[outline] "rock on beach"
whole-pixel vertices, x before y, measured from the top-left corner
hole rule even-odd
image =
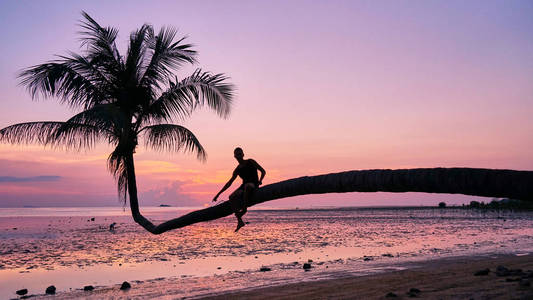
[[[474,273],[474,276],[484,276],[489,274],[490,273],[490,269],[486,268],[486,269],[479,270]]]
[[[45,291],[46,294],[50,295],[54,295],[56,292],[56,287],[52,285],[48,287],[47,287]]]
[[[131,288],[130,282],[129,284],[127,281],[124,281],[121,286],[120,289],[121,290],[126,290]]]
[[[420,289],[416,288],[411,288],[406,294],[410,297],[416,297],[421,293]]]
[[[21,290],[17,290],[16,293],[18,295],[25,295],[29,292],[28,291],[27,289],[19,289]]]

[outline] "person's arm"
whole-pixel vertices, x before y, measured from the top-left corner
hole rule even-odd
[[[261,177],[260,175],[259,183],[257,184],[261,185],[262,184],[262,180],[263,180],[266,174],[266,171],[254,160],[252,160],[255,165],[255,166],[261,173]]]
[[[217,201],[217,199],[220,195],[221,194],[231,186],[233,182],[236,178],[238,174],[237,175],[236,169],[233,173],[232,177],[230,179],[224,186],[216,195],[213,199],[212,201],[215,202]]]

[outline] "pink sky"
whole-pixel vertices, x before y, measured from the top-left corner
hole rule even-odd
[[[55,1],[1,1],[0,20],[4,41],[0,47],[0,127],[22,122],[44,120],[64,120],[74,113],[53,99],[34,102],[23,88],[17,85],[16,73],[23,68],[44,62],[70,50],[79,51],[76,32],[81,10],[85,10],[101,24],[120,28],[119,47],[124,50],[129,32],[146,22],[177,27],[199,51],[199,66],[214,73],[225,72],[237,87],[237,96],[231,116],[225,121],[208,111],[198,111],[184,124],[196,134],[208,152],[208,161],[200,164],[193,156],[153,153],[140,148],[135,156],[141,205],[168,204],[182,206],[200,206],[208,202],[230,176],[236,163],[231,154],[235,146],[243,147],[247,156],[255,158],[268,172],[265,184],[295,177],[357,169],[429,167],[476,167],[533,170],[533,4],[529,1],[345,1],[322,2],[308,1],[268,1],[218,2],[133,1],[126,6],[114,1],[94,1],[90,3]],[[74,153],[44,149],[39,146],[13,146],[2,144],[0,148],[0,206],[84,206],[119,205],[114,181],[106,169],[106,159],[112,148],[104,145],[86,152]],[[351,193],[299,197],[269,202],[269,206],[433,205],[439,202],[464,203],[477,198],[457,195],[372,193]],[[193,68],[187,67],[178,76],[187,76]]]

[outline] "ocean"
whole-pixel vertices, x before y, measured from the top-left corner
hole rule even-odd
[[[16,290],[27,288],[30,294],[43,294],[47,286],[54,285],[59,292],[80,289],[87,285],[98,287],[116,285],[128,280],[131,284],[176,278],[180,280],[179,297],[192,297],[228,291],[293,282],[341,277],[351,275],[362,275],[405,268],[406,264],[440,258],[460,256],[487,256],[499,254],[521,255],[533,252],[533,212],[513,211],[497,211],[455,208],[373,208],[273,209],[250,210],[243,218],[249,223],[238,232],[233,232],[237,222],[232,216],[175,230],[159,235],[152,235],[133,222],[128,209],[108,207],[94,208],[0,208],[0,299],[13,298]],[[190,209],[167,207],[151,207],[142,209],[145,215],[157,223],[185,214]],[[303,270],[304,263],[310,264],[311,269]],[[109,229],[111,223],[116,223],[114,231]]]

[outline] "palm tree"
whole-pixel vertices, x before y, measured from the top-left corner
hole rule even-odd
[[[180,80],[172,74],[184,64],[196,62],[196,51],[192,50],[192,45],[184,43],[184,38],[177,39],[174,28],[162,28],[156,35],[152,26],[145,24],[131,34],[126,55],[121,57],[115,43],[118,30],[111,27],[102,27],[86,13],[82,12],[84,19],[81,23],[81,44],[85,49],[82,55],[71,52],[66,56],[59,56],[57,60],[30,67],[20,72],[21,84],[26,86],[34,99],[39,96],[56,97],[64,104],[82,111],[65,122],[34,122],[15,124],[0,130],[0,141],[12,143],[36,143],[76,150],[93,147],[96,142],[105,141],[115,147],[108,159],[108,166],[117,181],[119,196],[125,202],[128,194],[133,218],[150,232],[154,232],[154,225],[140,214],[138,203],[133,155],[137,146],[139,138],[143,138],[146,146],[158,150],[194,152],[199,160],[206,160],[206,152],[194,134],[185,127],[174,124],[191,115],[194,109],[206,105],[222,117],[228,117],[234,95],[234,88],[223,74],[212,74],[198,69],[191,75]]]
[[[109,168],[117,180],[119,195],[125,202],[128,195],[133,219],[151,233],[158,234],[199,222],[207,221],[227,216],[232,213],[230,204],[226,202],[170,220],[156,226],[140,213],[138,202],[133,154],[137,146],[139,137],[144,138],[146,146],[159,150],[177,151],[182,150],[194,152],[201,161],[206,159],[205,151],[193,133],[181,126],[165,122],[179,121],[189,116],[195,108],[206,104],[222,117],[228,116],[233,95],[233,88],[222,74],[213,75],[198,70],[181,81],[172,77],[172,72],[185,63],[195,63],[195,52],[181,39],[174,41],[176,33],[173,29],[162,29],[156,36],[151,25],[145,25],[131,34],[129,48],[125,58],[120,56],[115,45],[117,30],[109,27],[103,28],[84,12],[85,21],[81,23],[84,29],[82,43],[88,48],[84,56],[72,53],[68,56],[61,56],[59,60],[32,67],[22,72],[20,76],[34,98],[39,95],[46,97],[57,96],[62,103],[84,110],[65,122],[32,122],[13,125],[0,130],[0,141],[12,143],[38,143],[75,150],[92,146],[98,141],[106,141],[116,147],[107,160]],[[533,171],[525,171],[461,168],[432,168],[428,169],[377,170],[359,170],[290,179],[262,187],[254,195],[247,205],[252,206],[266,201],[299,195],[352,192],[416,192],[461,194],[491,197],[506,197],[531,201],[533,197]]]

